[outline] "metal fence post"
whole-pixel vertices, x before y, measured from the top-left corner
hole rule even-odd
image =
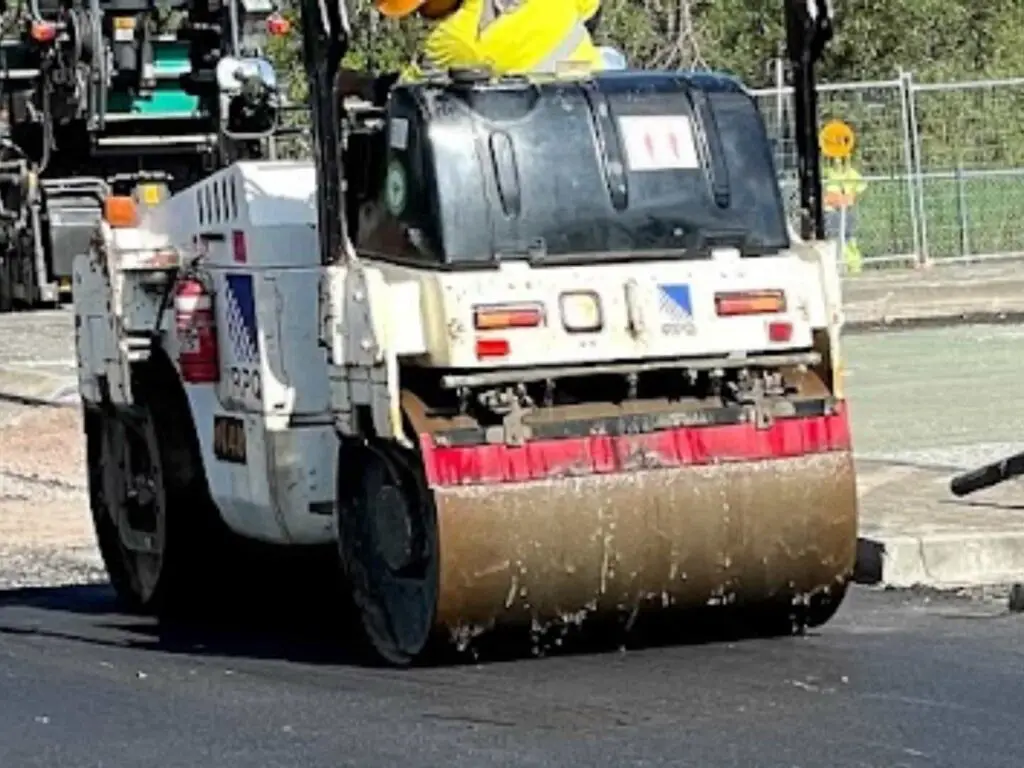
[[[913,97],[913,74],[900,68],[899,74],[901,109],[905,163],[907,178],[907,191],[911,220],[913,248],[918,265],[922,265],[924,261],[923,228],[924,214],[920,204],[919,193],[914,179],[919,177],[915,172],[919,167],[918,162],[916,120]]]
[[[912,188],[916,190],[916,208],[917,229],[915,242],[919,248],[918,262],[920,266],[929,266],[931,262],[928,244],[927,210],[925,205],[922,166],[922,145],[917,114],[917,87],[913,80],[913,73],[905,72],[907,111],[909,122],[909,137],[913,162],[911,174]]]
[[[957,222],[959,233],[960,257],[967,257],[971,255],[971,249],[969,233],[968,208],[967,196],[965,187],[964,170],[962,163],[958,162],[955,173]]]

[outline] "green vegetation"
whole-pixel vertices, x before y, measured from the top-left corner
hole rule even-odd
[[[1024,5],[1017,0],[846,0],[836,4],[836,34],[821,76],[828,81],[891,79],[902,66],[925,81],[1006,77],[1024,73],[1024,48],[1019,43],[1024,27]],[[709,68],[732,72],[753,87],[772,85],[772,70],[767,64],[778,54],[783,38],[783,0],[604,0],[599,42],[617,45],[638,65],[664,67],[688,66],[694,60],[694,47]],[[376,69],[395,68],[413,53],[423,29],[419,22],[390,22],[374,12],[371,0],[349,0],[355,34],[350,61],[353,65],[371,61]],[[298,35],[278,50],[286,59],[298,54]],[[692,24],[685,23],[688,14]]]
[[[918,190],[915,183],[913,194],[922,195],[929,256],[936,259],[982,254],[1024,253],[1024,225],[1021,221],[1021,195],[1024,190],[1024,169],[1019,174],[991,176],[931,177],[925,175]],[[866,258],[912,254],[914,249],[909,186],[905,176],[894,179],[868,179],[868,188],[859,202],[855,236]]]

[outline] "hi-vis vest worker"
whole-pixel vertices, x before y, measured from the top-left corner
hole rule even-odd
[[[823,173],[824,204],[830,237],[839,237],[841,230],[844,238],[843,257],[847,270],[851,274],[858,274],[862,268],[862,257],[855,235],[855,227],[856,221],[855,206],[859,197],[866,189],[866,185],[861,175],[852,165],[849,158],[836,158],[827,165]]]
[[[421,51],[422,61],[411,64],[400,74],[376,76],[352,70],[339,71],[344,92],[382,105],[390,88],[398,79],[415,80],[426,70],[489,68],[495,74],[566,74],[603,70],[604,58],[590,37],[599,16],[600,0],[376,0],[377,9],[384,15],[393,18],[403,18],[416,12],[434,23]]]
[[[564,70],[593,71],[602,67],[601,55],[591,38],[587,23],[597,13],[600,0],[377,0],[377,7],[385,16],[402,18],[418,10],[423,17],[436,21],[424,44],[422,68],[437,69],[487,67],[498,74],[554,73]],[[413,66],[406,74],[415,77],[420,67]]]
[[[854,206],[858,196],[865,190],[866,186],[861,175],[852,165],[849,160],[836,159],[826,167],[824,176],[825,188],[824,203],[827,211],[836,211]]]

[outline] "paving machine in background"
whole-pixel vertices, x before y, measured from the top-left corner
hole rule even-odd
[[[348,628],[385,662],[408,665],[439,643],[460,645],[514,627],[557,633],[579,625],[637,627],[649,618],[685,622],[695,608],[721,604],[786,631],[826,623],[840,606],[855,567],[857,505],[848,414],[841,381],[841,304],[835,245],[823,237],[813,69],[832,30],[827,1],[785,3],[794,85],[803,210],[800,233],[788,225],[765,126],[750,92],[729,78],[705,74],[631,71],[527,79],[460,70],[393,87],[385,104],[353,106],[333,90],[351,32],[345,5],[306,1],[301,16],[313,119],[314,163],[237,161],[136,217],[131,199],[109,198],[91,251],[74,259],[76,335],[94,525],[108,574],[126,604],[159,614],[219,597],[242,543],[256,541],[290,550],[329,544],[355,612]]]
[[[1,4],[0,68],[0,311],[56,303],[70,290],[73,256],[84,252],[109,194],[132,196],[140,207],[150,206],[238,159],[263,157],[278,122],[278,99],[272,68],[262,56],[268,35],[286,32],[287,25],[267,0],[230,0],[224,4],[177,0],[157,6],[145,0],[33,0]]]

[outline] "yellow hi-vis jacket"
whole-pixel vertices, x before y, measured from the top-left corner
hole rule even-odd
[[[562,71],[594,71],[602,68],[602,59],[584,24],[598,11],[600,0],[522,0],[518,6],[502,14],[480,29],[487,0],[465,0],[457,11],[436,24],[429,34],[423,46],[423,69],[436,69],[489,67],[496,74],[558,73]],[[418,79],[423,73],[414,63],[403,72],[403,79]]]
[[[824,178],[824,202],[827,210],[834,211],[851,207],[855,204],[858,196],[864,192],[866,185],[860,173],[847,163],[840,166],[830,165],[825,169]]]

